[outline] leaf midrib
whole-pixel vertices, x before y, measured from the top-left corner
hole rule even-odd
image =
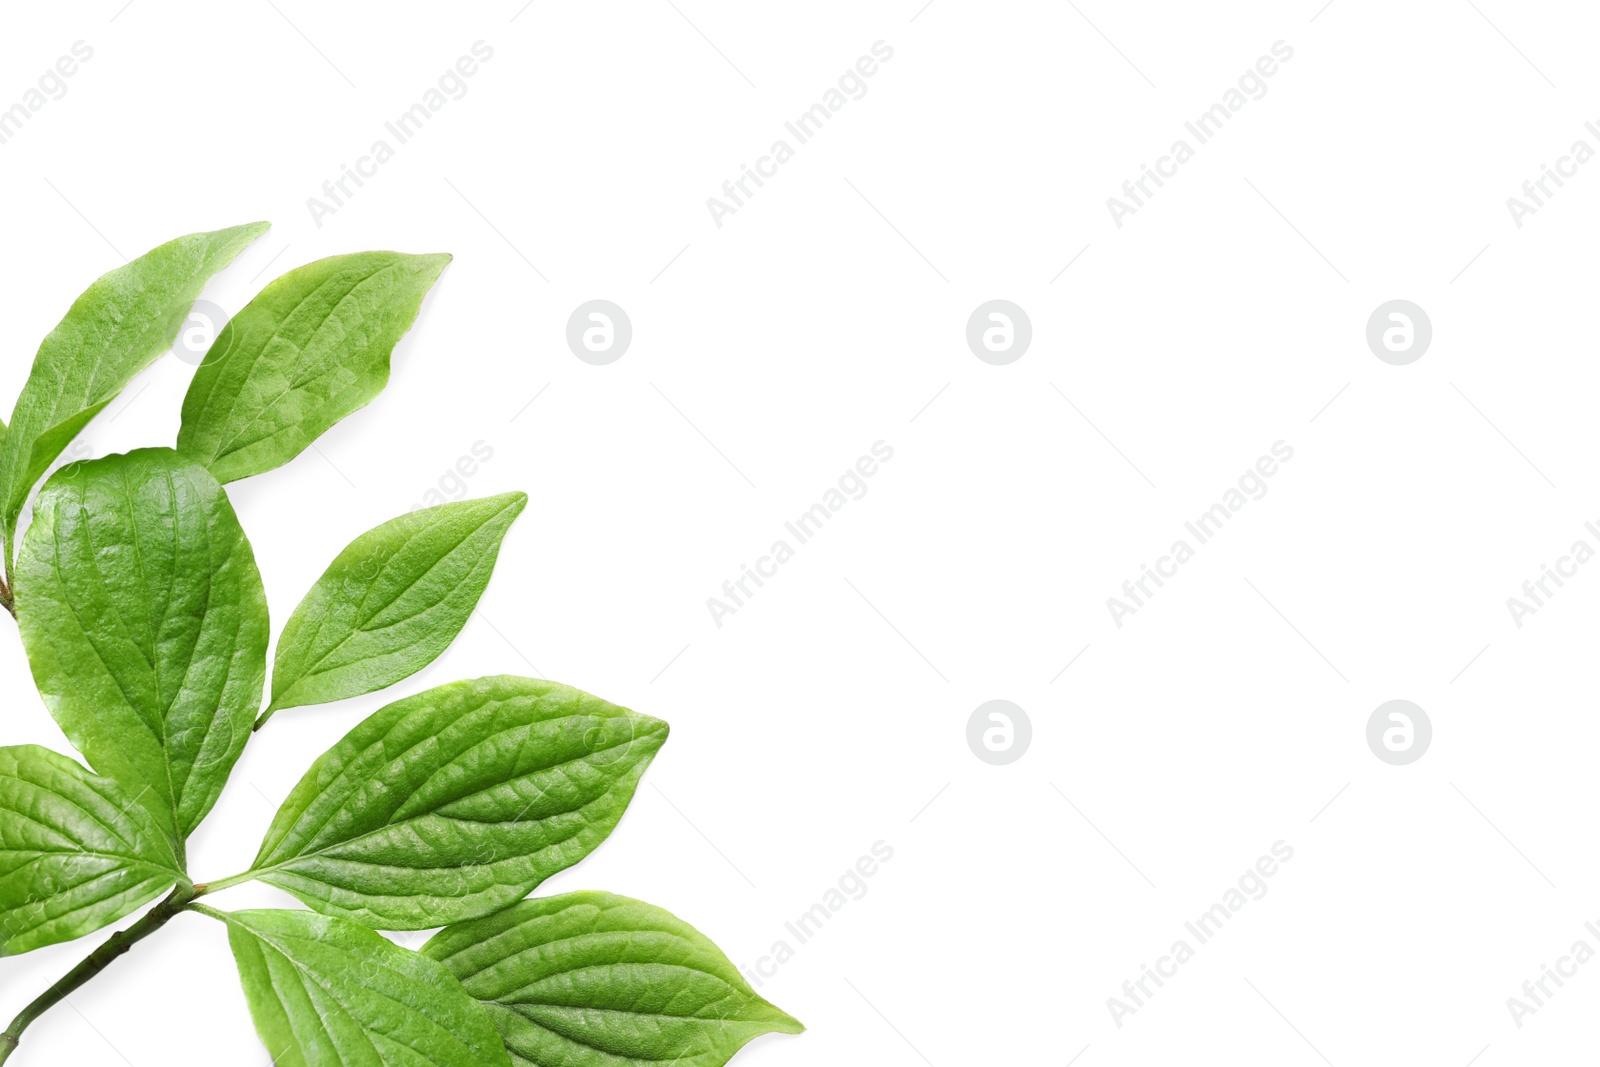
[[[186,835],[182,814],[182,797],[176,782],[168,732],[171,711],[182,694],[181,687],[168,702],[162,685],[160,656],[156,654],[162,624],[171,617],[172,597],[183,561],[175,471],[163,468],[159,473],[168,493],[174,548],[174,560],[163,609],[151,635],[152,648],[147,651],[133,632],[100,565],[100,555],[87,522],[90,506],[87,484],[68,502],[76,505],[94,575],[120,631],[121,641],[137,655],[152,679],[155,726],[140,712],[141,701],[131,694],[106,656],[111,649],[102,647],[58,576],[56,583],[62,594],[60,601],[73,618],[86,645],[136,721],[140,723],[157,744],[172,818],[171,829],[180,844]],[[185,648],[183,673],[186,677],[194,668],[194,653],[203,637],[221,567],[211,567],[204,576],[203,602],[196,608],[197,625],[192,642]],[[149,586],[129,478],[129,463],[123,463],[119,472],[130,519],[126,525],[142,588]],[[199,539],[195,554],[212,563],[214,550],[211,508],[199,509]],[[56,575],[70,573],[63,560],[59,508],[51,517],[50,540]],[[230,656],[224,664],[218,697],[225,697],[234,675],[234,660]],[[210,732],[208,727],[195,753],[201,751]],[[212,723],[227,712],[220,704]],[[82,700],[69,698],[88,712]]]
[[[377,581],[370,581],[354,611],[354,620],[350,632],[325,651],[296,678],[284,695],[288,695],[301,683],[329,672],[320,669],[323,663],[356,638],[378,633],[402,624],[443,603],[442,599],[411,614],[380,627],[368,628],[370,621],[396,603],[436,570],[452,559],[461,546],[502,515],[512,503],[508,502],[464,535],[444,553],[439,556],[385,603],[368,613],[367,605]],[[383,566],[387,565],[418,537],[430,529],[430,525],[422,524],[408,534],[385,559]],[[338,665],[328,670],[341,670],[379,657],[365,656],[358,660]],[[313,639],[320,636],[322,630],[333,613],[324,610]],[[405,650],[401,648],[382,654],[386,656]]]
[[[237,920],[231,920],[257,940],[264,948],[269,949],[290,965],[301,978],[303,989],[307,980],[331,1000],[353,1021],[364,1037],[369,1034],[369,1030],[352,1011],[349,1001],[338,993],[333,986],[318,979],[316,973],[279,947],[279,941],[292,940],[280,934],[278,938],[270,937]],[[377,997],[400,1008],[408,1015],[422,1020],[470,1052],[470,1047],[448,1027],[428,1017],[413,1005],[389,995],[368,984],[362,987]],[[413,981],[412,977],[373,957],[371,961],[406,982]],[[340,948],[341,954],[353,960],[361,959],[357,955]],[[381,1055],[369,1036],[368,1041],[375,1055]],[[414,1052],[419,1050],[395,1041],[396,1046],[409,1048]]]
[[[438,806],[407,815],[403,820],[387,822],[355,836],[327,844],[308,852],[299,852],[267,867],[254,869],[252,873],[259,876],[279,871],[302,860],[318,858],[335,849],[353,845],[375,835],[438,813]],[[556,814],[570,814],[581,811],[611,796],[613,790],[609,788],[602,793],[578,806]],[[478,797],[489,789],[510,783],[506,782],[496,782],[493,786],[485,787],[446,802],[452,804]],[[555,770],[581,761],[586,757],[576,757],[537,769],[541,771]],[[318,833],[343,808],[337,806],[318,827]],[[554,844],[559,844],[576,836],[576,832]],[[419,785],[418,789],[412,790],[409,796],[414,796],[427,781]],[[617,746],[611,746],[605,749],[596,750],[596,752],[609,751]],[[414,868],[418,870],[435,870],[439,868]],[[473,866],[492,866],[492,864],[477,864]],[[444,818],[457,819],[452,816],[440,816]],[[431,735],[424,740],[432,740],[435,738]],[[514,823],[522,820],[518,819],[508,820]],[[452,760],[446,767],[454,764]],[[433,775],[430,775],[428,781],[432,780]],[[364,862],[353,860],[349,862]],[[635,739],[630,738],[628,743]],[[589,753],[590,757],[595,753]]]
[[[285,389],[267,402],[242,426],[233,432],[224,444],[219,435],[215,459],[216,463],[285,432],[299,429],[298,423],[275,430],[264,436],[240,444],[241,439],[253,426],[275,408],[276,404],[292,392],[305,389],[309,383],[344,365],[336,361],[320,373],[302,382],[291,375]],[[363,276],[331,305],[322,319],[310,332],[307,341],[313,340],[334,313],[359,290],[385,272],[399,269],[400,263],[392,262],[382,265],[370,273]],[[331,279],[321,283],[298,301],[288,314],[280,316],[271,336],[260,346],[246,375],[246,381],[266,352],[267,347],[280,337],[283,324],[318,292],[332,283]],[[303,357],[307,348],[295,344],[296,352]]]

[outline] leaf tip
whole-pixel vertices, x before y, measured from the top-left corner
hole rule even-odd
[[[651,716],[638,713],[634,713],[639,721],[636,730],[637,734],[655,739],[658,746],[664,744],[670,733],[671,728],[669,723],[664,720]]]
[[[269,230],[272,225],[270,221],[257,221],[227,228],[217,232],[216,236],[226,237],[230,244],[237,241],[237,249],[241,251]]]
[[[412,257],[420,272],[429,277],[430,281],[437,278],[453,260],[453,255],[449,253],[418,254]]]
[[[772,1023],[773,1027],[772,1032],[797,1035],[806,1032],[807,1028],[802,1022],[773,1005],[772,1006],[776,1016]]]

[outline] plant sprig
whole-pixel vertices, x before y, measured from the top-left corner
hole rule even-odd
[[[275,1064],[431,1063],[472,1067],[590,1063],[719,1067],[755,1036],[804,1028],[758,995],[708,938],[657,907],[599,892],[523,899],[549,876],[583,859],[611,834],[668,732],[667,724],[555,682],[504,676],[445,684],[388,704],[316,760],[279,810],[249,871],[197,884],[188,875],[185,842],[213,807],[246,743],[276,712],[379,692],[431,664],[462,630],[484,592],[506,535],[529,501],[523,493],[446,504],[393,519],[358,537],[336,556],[279,633],[268,684],[269,618],[263,580],[223,484],[281,467],[385,387],[392,355],[450,256],[371,252],[320,259],[274,280],[217,335],[186,396],[176,445],[69,464],[33,490],[77,434],[170,344],[203,286],[267,228],[257,224],[181,237],[98,279],[44,341],[9,423],[0,423],[0,604],[15,616],[34,680],[51,714],[90,766],[36,745],[0,747],[0,956],[84,937],[161,898],[133,924],[109,937],[0,1031],[0,1063],[36,1018],[181,913],[194,912],[224,924],[254,1021]],[[311,910],[223,911],[199,900],[249,880],[281,887]],[[445,928],[416,953],[376,931]],[[31,499],[34,517],[18,543],[21,516]]]

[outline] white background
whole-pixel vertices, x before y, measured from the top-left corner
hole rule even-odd
[[[696,924],[747,968],[782,938],[797,950],[761,990],[811,1029],[751,1045],[741,1063],[1352,1064],[1569,1064],[1591,1054],[1600,962],[1584,968],[1518,1029],[1505,1002],[1600,920],[1593,642],[1600,626],[1600,564],[1584,569],[1518,629],[1505,603],[1600,518],[1593,313],[1600,163],[1585,168],[1519,229],[1505,203],[1600,118],[1595,12],[1585,5],[1483,1],[1181,4],[636,2],[346,5],[98,2],[10,7],[0,41],[0,108],[10,106],[79,39],[94,56],[0,151],[5,349],[0,394],[8,408],[39,341],[92,278],[171,236],[264,218],[276,224],[205,295],[232,310],[290,265],[364,248],[454,252],[380,398],[286,468],[230,487],[280,621],[348,539],[417,503],[477,441],[494,449],[465,491],[531,493],[478,615],[442,660],[385,695],[281,714],[253,741],[190,852],[197,880],[246,868],[274,810],[314,756],[388,699],[456,678],[509,671],[555,678],[671,721],[674,732],[618,830],[594,857],[539,889],[601,888],[652,900]],[[30,1030],[14,1063],[263,1063],[219,925],[184,915]],[[1295,454],[1225,530],[1119,630],[1104,603],[1281,439]],[[744,608],[715,627],[705,604],[880,439],[895,456]],[[1106,1004],[1280,839],[1295,855],[1209,945],[1119,1029]],[[1282,39],[1294,58],[1120,230],[1105,204]],[[894,58],[721,229],[705,205],[881,39]],[[347,204],[316,226],[306,204],[481,39],[494,56]],[[94,456],[173,440],[190,366],[165,356],[88,429],[79,448]],[[2,740],[67,747],[33,691],[18,641],[0,633]],[[964,343],[967,316],[990,298],[1014,300],[1032,317],[1033,346],[1009,367],[980,363]],[[1372,309],[1395,297],[1418,302],[1433,320],[1433,347],[1412,366],[1380,363],[1363,338]],[[1435,739],[1420,762],[1393,768],[1367,750],[1367,716],[1394,697],[1426,708]],[[622,360],[594,368],[566,349],[566,318],[593,297],[625,307],[635,336]],[[1027,709],[1034,739],[1020,762],[994,768],[967,749],[967,717],[993,697]],[[101,936],[0,962],[0,1009],[7,1017],[77,960]],[[880,839],[895,857],[806,945],[784,930]],[[213,898],[217,906],[294,906],[275,890],[244,886]]]

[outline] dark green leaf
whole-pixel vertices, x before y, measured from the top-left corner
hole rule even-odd
[[[522,901],[492,915],[442,930],[422,948],[423,954],[440,961],[489,1012],[516,1064],[532,1067],[626,1067],[667,1064],[683,1067],[721,1067],[751,1039],[770,1032],[800,1033],[803,1025],[756,994],[725,955],[704,935],[664,910],[636,900],[601,892],[579,892]]]
[[[206,281],[229,264],[241,250],[269,227],[265,222],[189,235],[160,246],[122,267],[105,274],[78,298],[59,325],[44,339],[14,411],[10,432],[0,437],[0,521],[11,555],[16,551],[11,543],[21,511],[33,486],[76,434],[140,372],[171,344]]]
[[[549,876],[581,860],[607,837],[622,816],[641,775],[668,735],[667,724],[557,683],[501,676],[441,686],[390,705],[372,715],[319,759],[280,808],[253,868],[259,879],[286,889],[311,907],[381,929],[423,929],[482,916],[518,900]]]
[[[485,1011],[441,965],[352,923],[303,911],[267,910],[223,912],[205,907],[204,912],[225,921],[252,1017],[274,1065],[283,1067],[509,1067],[509,1058]]]
[[[335,701],[379,690],[419,671],[440,655],[465,625],[488,582],[506,532],[528,502],[526,494],[515,493],[479,500],[451,503],[398,517],[357,538],[338,556],[288,620],[275,652],[271,710]]]
[[[252,551],[221,486],[204,468],[186,462],[170,449],[149,449],[68,466],[51,478],[41,493],[24,543],[16,590],[21,633],[37,686],[58,723],[97,771],[118,780],[181,842],[208,812],[248,738],[264,684],[268,623],[266,600]]]
[[[275,280],[228,323],[198,369],[185,400],[178,447],[183,454],[207,466],[224,483],[252,476],[287,463],[338,421],[369,403],[389,381],[391,351],[416,318],[422,299],[452,257],[445,255],[409,255],[391,252],[368,252],[326,258],[296,269]]]
[[[93,775],[71,759],[39,746],[0,747],[0,955],[11,955],[80,937],[119,919],[172,886],[182,875],[171,841],[139,803],[111,779]]]

